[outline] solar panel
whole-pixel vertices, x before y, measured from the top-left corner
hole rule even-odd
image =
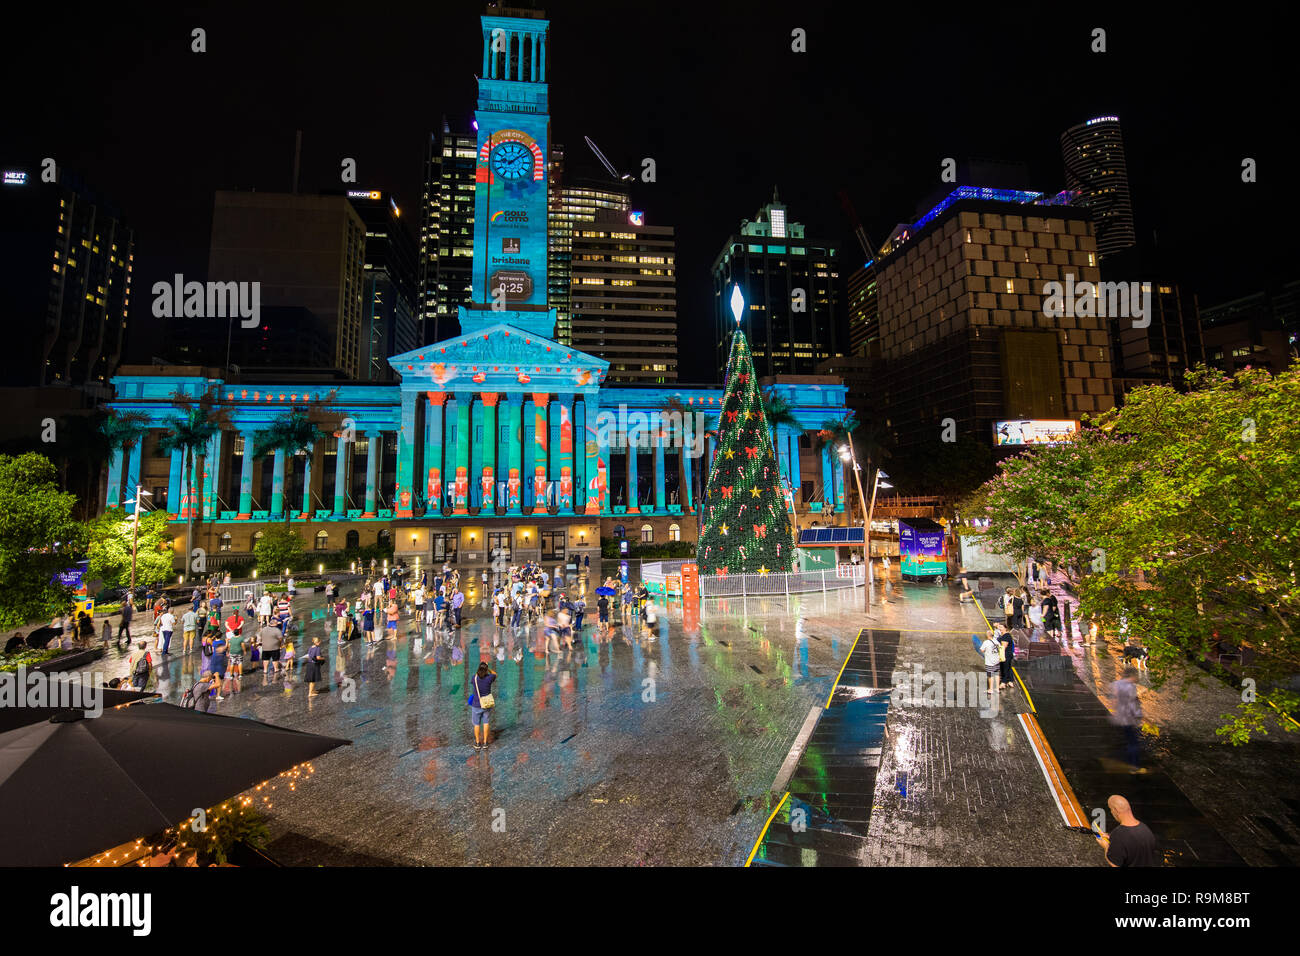
[[[842,543],[848,540],[848,528],[836,528],[832,530],[832,535],[831,540],[835,543]]]

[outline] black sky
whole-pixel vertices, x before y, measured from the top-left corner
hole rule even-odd
[[[1117,114],[1124,124],[1137,228],[1148,240],[1154,230],[1166,269],[1208,304],[1300,276],[1290,254],[1296,85],[1288,18],[1254,7],[1202,16],[1147,14],[1132,4],[1080,13],[1053,5],[945,8],[930,4],[591,3],[559,0],[549,3],[552,136],[579,171],[599,171],[582,141],[589,134],[620,168],[639,171],[643,156],[656,159],[658,182],[638,185],[633,198],[652,221],[677,227],[683,381],[709,380],[712,329],[709,266],[728,235],[778,188],[794,219],[819,236],[841,237],[846,271],[862,261],[836,194],[846,188],[877,243],[937,187],[942,157],[982,157],[1027,163],[1035,189],[1054,192],[1064,186],[1058,140],[1061,130],[1093,115]],[[303,129],[302,191],[338,188],[341,158],[357,159],[360,186],[390,190],[412,214],[418,206],[427,136],[446,116],[466,124],[474,109],[481,3],[450,0],[416,5],[144,8],[98,5],[78,13],[58,4],[36,12],[7,63],[0,159],[7,163],[53,156],[116,201],[136,230],[136,289],[172,275],[204,276],[213,190],[223,188],[289,189],[295,129]],[[144,361],[161,349],[161,334],[138,292],[127,357]],[[1259,183],[1242,184],[1239,165],[1246,155],[1258,160]],[[1089,52],[1092,28],[1106,28],[1108,53]],[[192,28],[206,29],[208,53],[189,52]],[[790,51],[794,28],[807,30],[807,53]]]

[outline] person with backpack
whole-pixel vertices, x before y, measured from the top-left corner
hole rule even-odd
[[[137,646],[137,653],[131,657],[129,662],[130,684],[137,691],[144,691],[152,673],[152,659],[147,647],[147,641],[140,641]]]
[[[999,686],[998,679],[1001,666],[1001,645],[995,634],[990,632],[979,646],[979,650],[983,657],[988,683],[988,691],[990,698],[994,696]]]
[[[1005,626],[1009,629],[1013,628],[1014,614],[1014,600],[1011,588],[1007,586],[1004,590],[1004,594],[1001,599],[1001,604],[1005,618]]]
[[[214,691],[216,682],[211,671],[205,670],[201,673],[199,680],[190,688],[186,692],[182,699],[181,706],[188,709],[192,709],[206,713],[210,712],[212,691]]]
[[[1135,774],[1145,772],[1140,765],[1141,747],[1140,730],[1144,716],[1138,695],[1138,670],[1132,666],[1125,666],[1120,679],[1113,683],[1112,688],[1116,702],[1113,721],[1122,728],[1125,740],[1125,755]]]

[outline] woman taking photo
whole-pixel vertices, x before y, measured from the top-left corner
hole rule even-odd
[[[495,702],[491,689],[496,677],[495,673],[486,662],[481,662],[471,681],[468,701],[475,740],[474,749],[477,751],[486,749],[490,740],[490,714]]]

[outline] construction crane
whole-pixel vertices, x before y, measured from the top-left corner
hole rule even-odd
[[[877,248],[873,245],[860,221],[852,202],[846,191],[841,189],[838,194],[843,208],[850,221],[855,235],[864,251],[867,260],[865,265],[870,266],[878,255]]]
[[[584,140],[589,147],[614,180],[633,182],[635,178],[630,174],[624,173],[620,174],[590,137],[584,136]]]

